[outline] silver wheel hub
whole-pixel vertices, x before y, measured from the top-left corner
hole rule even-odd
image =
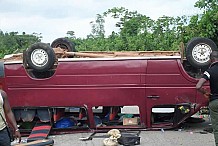
[[[192,51],[192,55],[195,61],[199,62],[200,63],[205,63],[209,61],[210,59],[210,54],[212,51],[211,47],[209,45],[202,43],[203,44],[199,44],[194,47]]]
[[[47,64],[48,60],[48,55],[46,51],[42,49],[35,49],[31,54],[31,60],[34,65],[38,67],[42,67]]]

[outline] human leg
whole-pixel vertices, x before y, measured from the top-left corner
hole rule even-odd
[[[213,131],[215,140],[216,146],[218,146],[218,101],[217,99],[215,100],[210,102],[209,105],[211,120]]]
[[[10,140],[7,129],[5,127],[4,129],[0,131],[0,146],[11,146]]]

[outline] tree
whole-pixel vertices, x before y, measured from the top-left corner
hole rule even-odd
[[[3,31],[0,31],[0,58],[1,58],[6,54],[16,53],[21,52],[27,48],[32,44],[36,42],[40,42],[41,41],[40,39],[41,37],[39,35],[37,36],[34,34],[29,35],[24,32],[21,35],[17,32],[9,32],[4,33]]]
[[[218,1],[216,0],[200,0],[195,3],[195,7],[199,8],[204,11],[202,15],[195,15],[191,17],[191,21],[190,22],[189,27],[186,28],[187,33],[190,33],[191,31],[192,37],[194,33],[197,36],[206,37],[211,39],[217,43],[218,45]],[[188,36],[188,35],[190,36],[189,34],[185,34]]]
[[[91,21],[90,23],[92,27],[92,32],[90,36],[96,37],[100,37],[104,38],[105,33],[104,26],[105,21],[103,16],[99,14],[97,14],[97,18],[95,22]]]
[[[172,17],[166,16],[160,16],[157,20],[153,20],[149,17],[141,14],[136,11],[130,11],[122,7],[119,8],[115,7],[106,11],[102,14],[97,14],[96,20],[90,22],[91,26],[91,33],[87,35],[87,38],[76,38],[75,32],[71,30],[67,32],[67,37],[73,42],[74,42],[78,51],[123,51],[166,50],[179,50],[179,46],[180,42],[186,43],[194,37],[206,37],[214,40],[218,44],[218,0],[200,0],[195,3],[195,6],[203,11],[203,13],[191,16]],[[35,34],[29,35],[24,32],[21,36],[16,32],[5,33],[0,30],[0,48],[1,46],[0,54],[7,54],[13,52],[17,50],[21,51],[33,42],[40,41],[41,34]],[[112,31],[109,37],[105,36],[105,28],[104,26],[106,17],[110,17],[116,20],[115,26],[120,30],[117,32]]]
[[[67,37],[72,39],[75,38],[76,38],[75,33],[74,31],[67,31]]]

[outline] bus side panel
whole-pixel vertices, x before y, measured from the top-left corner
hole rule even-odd
[[[195,103],[196,101],[196,94],[195,83],[191,82],[185,78],[183,76],[180,71],[177,60],[148,60],[147,72],[146,93],[147,111],[148,111],[147,115],[147,119],[152,119],[152,108],[160,108],[164,110],[162,111],[172,108],[174,108],[174,113],[176,110],[176,105],[184,103]],[[173,124],[173,119],[168,121],[168,122]],[[152,124],[152,121],[147,122],[151,124]],[[161,120],[158,122],[166,122]]]
[[[108,61],[102,61],[60,62],[59,63],[55,73],[52,77],[43,79],[31,78],[21,64],[9,64],[5,66],[5,70],[7,86],[7,91],[12,108],[19,107],[60,107],[77,106],[79,107],[84,106],[90,109],[95,106],[119,106],[138,105],[143,115],[140,120],[145,121],[145,79],[144,81],[146,66],[146,60],[110,60]]]

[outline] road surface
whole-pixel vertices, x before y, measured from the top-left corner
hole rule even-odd
[[[182,128],[172,130],[168,130],[146,131],[142,131],[140,134],[140,139],[141,137],[140,144],[142,146],[215,146],[213,134],[208,132],[203,131],[205,128],[209,127],[210,123],[208,117],[204,117],[205,122],[197,123],[184,123]],[[86,141],[82,141],[78,139],[82,137],[87,137],[92,133],[76,133],[78,134],[74,134],[52,135],[48,137],[54,140],[54,146],[103,146],[103,142],[104,138],[93,138],[92,140]],[[105,133],[97,133],[96,136],[105,135]],[[25,138],[23,138],[23,141],[25,141]]]

